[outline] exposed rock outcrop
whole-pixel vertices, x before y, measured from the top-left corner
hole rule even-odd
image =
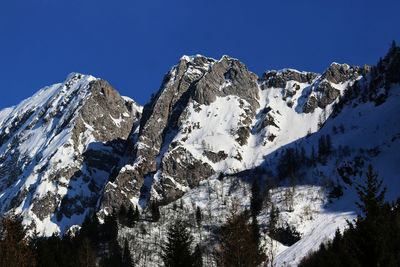
[[[268,71],[263,74],[261,79],[265,85],[264,88],[285,88],[288,81],[296,81],[300,83],[311,83],[318,75],[318,74],[310,72],[300,72],[296,70],[286,69],[285,69],[281,71]]]
[[[47,235],[47,231],[65,231],[59,227],[80,223],[85,213],[95,208],[104,186],[113,170],[118,164],[133,124],[140,119],[140,107],[132,101],[122,97],[105,81],[81,74],[71,74],[64,83],[44,88],[32,97],[13,107],[0,126],[0,138],[4,144],[0,150],[1,167],[0,188],[3,192],[0,197],[1,211],[24,212],[28,224],[36,225],[38,231]],[[46,228],[42,223],[47,220]]]
[[[176,187],[191,187],[197,184],[200,180],[205,179],[214,173],[212,167],[198,161],[187,151],[180,151],[184,148],[172,148],[171,139],[178,130],[182,123],[187,117],[189,103],[199,106],[212,104],[219,97],[236,96],[240,99],[245,110],[243,119],[237,133],[239,143],[245,144],[250,133],[250,125],[259,107],[257,76],[249,71],[245,65],[238,60],[224,56],[218,61],[200,56],[191,57],[183,56],[177,65],[167,73],[158,92],[144,108],[136,145],[130,155],[131,161],[120,172],[116,178],[115,182],[107,184],[101,205],[101,209],[110,211],[112,207],[117,208],[110,200],[124,198],[124,205],[132,205],[131,199],[138,199],[146,177],[160,170],[162,178],[157,186],[157,191],[162,201],[171,201],[182,194]],[[179,165],[175,161],[178,156],[177,151],[188,155],[181,159]],[[175,187],[171,185],[173,179]],[[249,104],[245,108],[245,102]]]

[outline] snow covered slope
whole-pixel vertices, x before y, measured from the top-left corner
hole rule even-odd
[[[212,249],[215,244],[212,231],[225,222],[232,202],[239,200],[242,209],[249,208],[250,184],[255,181],[270,187],[271,202],[264,207],[258,218],[263,236],[263,245],[268,255],[274,255],[274,266],[295,266],[309,251],[317,249],[320,243],[330,239],[337,228],[343,229],[356,213],[354,185],[360,182],[368,164],[372,163],[389,188],[388,199],[393,199],[400,195],[396,174],[399,170],[397,153],[400,128],[398,117],[399,86],[391,81],[376,82],[369,66],[357,67],[334,63],[322,74],[308,73],[289,69],[265,72],[260,80],[236,60],[225,56],[218,61],[198,56],[183,58],[167,75],[160,90],[145,108],[141,126],[154,129],[152,123],[158,127],[151,138],[143,127],[136,136],[138,141],[132,153],[132,161],[124,165],[114,184],[109,184],[105,196],[111,198],[125,199],[127,178],[134,178],[135,187],[129,187],[129,198],[121,203],[141,206],[144,210],[144,216],[149,216],[146,204],[150,198],[165,204],[161,209],[161,221],[156,223],[142,222],[132,229],[123,229],[121,236],[130,236],[137,255],[147,255],[151,262],[137,258],[144,264],[160,265],[160,246],[155,245],[162,243],[169,222],[178,216],[188,220],[196,241],[205,248],[204,262],[208,266],[213,266]],[[271,203],[280,210],[279,227],[291,226],[298,230],[302,238],[293,245],[283,244],[267,236]],[[194,220],[196,207],[201,207],[205,216],[202,228],[198,229]],[[111,207],[103,204],[101,212]]]
[[[107,182],[110,174],[117,165],[123,149],[124,141],[128,136],[135,121],[139,119],[141,108],[134,102],[123,98],[105,81],[86,75],[71,73],[65,82],[44,88],[18,105],[0,111],[0,208],[2,213],[11,211],[24,216],[24,223],[37,229],[39,233],[50,235],[54,232],[63,232],[66,227],[81,223],[86,213],[95,208],[105,183]]]
[[[131,236],[139,260],[151,258],[153,266],[157,266],[160,246],[168,223],[178,215],[193,222],[197,206],[201,208],[205,216],[202,227],[192,227],[195,238],[207,252],[204,260],[207,266],[213,266],[211,252],[216,244],[212,232],[225,222],[232,203],[238,201],[242,210],[249,208],[251,184],[256,180],[270,195],[272,200],[265,204],[258,218],[260,224],[265,252],[274,255],[276,266],[296,265],[305,254],[333,235],[335,230],[346,226],[346,219],[353,219],[356,211],[354,185],[360,181],[367,164],[372,163],[388,186],[388,199],[395,199],[400,193],[396,174],[399,170],[400,126],[398,117],[399,85],[397,78],[399,53],[384,58],[377,68],[350,66],[333,62],[322,75],[290,69],[265,72],[260,78],[238,60],[224,55],[220,60],[200,56],[184,57],[166,74],[159,90],[142,109],[129,98],[121,97],[106,81],[79,74],[71,74],[64,83],[45,88],[19,105],[0,111],[0,204],[1,214],[9,211],[22,214],[25,223],[45,235],[64,231],[70,226],[81,223],[87,212],[96,210],[100,216],[119,209],[122,203],[127,207],[138,205],[143,212],[143,219],[148,218],[150,200],[161,204],[161,220],[155,223],[144,220],[131,229],[122,229],[121,236]],[[292,226],[300,232],[301,240],[291,245],[271,239],[267,234],[272,205],[280,210],[279,227]]]
[[[232,174],[256,167],[264,161],[264,157],[278,148],[316,131],[329,115],[333,105],[344,92],[346,88],[360,78],[365,69],[333,63],[323,75],[287,69],[280,71],[267,71],[260,80],[255,74],[248,71],[246,66],[236,59],[225,56],[218,60],[198,56],[191,57],[185,56],[167,74],[160,89],[144,109],[139,131],[135,134],[136,144],[131,153],[131,159],[120,171],[115,181],[107,185],[100,209],[110,212],[112,208],[118,209],[120,204],[145,206],[149,197],[163,203],[167,203],[175,200],[207,178],[217,173]],[[111,199],[121,200],[116,202]]]

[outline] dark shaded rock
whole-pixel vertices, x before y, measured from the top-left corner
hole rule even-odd
[[[208,105],[215,101],[217,96],[223,96],[234,95],[247,101],[250,105],[253,112],[259,107],[258,98],[258,90],[257,81],[258,77],[253,73],[249,72],[246,66],[238,60],[225,56],[219,61],[214,63],[207,76],[200,80],[196,87],[193,97],[193,99],[199,103]],[[230,82],[228,86],[223,86],[226,81]]]
[[[314,73],[309,72],[305,73],[306,72],[300,72],[293,70],[289,69],[285,69],[281,71],[268,71],[263,74],[261,80],[264,86],[262,87],[263,89],[268,88],[274,87],[275,88],[285,88],[288,81],[296,81],[300,83],[311,83],[318,75]]]
[[[225,160],[228,156],[224,151],[220,151],[217,153],[208,150],[204,150],[203,153],[204,157],[205,156],[214,163],[218,162],[222,160]]]
[[[318,103],[317,99],[313,96],[311,96],[307,101],[303,107],[303,112],[306,113],[312,113],[315,109],[316,108],[318,107]]]
[[[274,140],[277,136],[273,134],[268,135],[268,139],[267,137],[268,141],[273,142]]]
[[[75,146],[85,141],[80,139],[80,134],[86,130],[88,125],[95,129],[92,133],[97,142],[105,142],[120,139],[126,140],[130,133],[134,122],[140,119],[140,114],[134,111],[136,103],[127,101],[121,97],[115,89],[111,87],[109,83],[100,79],[95,81],[91,85],[91,94],[89,98],[81,109],[75,123],[73,130],[73,135]]]
[[[279,127],[275,122],[274,118],[269,113],[264,119],[261,126],[261,129],[264,128],[268,126],[273,126],[279,129]]]
[[[162,177],[156,189],[163,197],[163,202],[167,203],[177,199],[183,192],[178,188],[181,186],[186,186],[190,188],[194,188],[203,180],[216,173],[215,172],[210,165],[194,158],[187,150],[182,147],[177,147],[171,151],[163,158],[161,166],[162,173]]]
[[[339,95],[340,97],[340,91],[337,89],[332,87],[328,82],[324,81],[320,83],[316,89],[316,91],[321,92],[322,94],[318,101],[318,105],[320,108],[324,108],[328,105],[332,103],[336,100]]]
[[[47,194],[43,197],[39,199],[33,199],[32,202],[32,207],[31,209],[34,214],[41,220],[43,220],[47,217],[52,215],[57,207],[59,198],[57,198],[55,194],[51,192],[47,192]]]
[[[353,66],[351,67],[345,64],[342,64],[332,63],[322,76],[322,79],[325,79],[336,84],[339,84],[347,81],[351,79],[355,79],[360,75],[362,75],[363,69],[358,66]]]
[[[237,131],[237,133],[238,137],[235,140],[242,146],[247,144],[248,139],[250,135],[251,129],[248,127],[239,127]]]

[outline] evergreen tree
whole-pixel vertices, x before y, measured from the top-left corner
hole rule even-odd
[[[238,266],[243,267],[251,267],[260,265],[264,261],[266,260],[266,256],[257,245],[254,241],[253,232],[248,222],[249,218],[248,211],[241,213],[238,212],[237,204],[234,204],[231,211],[231,214],[228,218],[226,224],[221,227],[219,238],[219,247],[216,252],[217,264],[220,266],[224,266],[234,267]]]
[[[139,221],[140,215],[140,213],[137,205],[135,211],[134,215],[134,219],[135,221]]]
[[[77,251],[78,260],[78,264],[79,266],[92,267],[96,267],[96,251],[92,243],[89,239],[88,237],[84,237],[80,242],[79,247]]]
[[[135,225],[136,220],[135,219],[135,214],[133,209],[131,205],[128,210],[127,217],[127,226],[131,228]]]
[[[91,214],[88,214],[85,218],[83,222],[80,230],[77,236],[78,237],[83,239],[85,237],[89,239],[93,244],[97,244],[99,240],[100,223],[95,213]]]
[[[305,149],[302,145],[301,150],[301,162],[302,164],[306,164],[308,161],[308,160]]]
[[[152,218],[153,222],[155,222],[159,221],[160,217],[159,205],[158,204],[156,201],[152,201],[150,206],[151,210]]]
[[[129,248],[129,244],[127,239],[125,239],[124,244],[124,246],[122,258],[122,267],[132,267],[134,266],[133,262]]]
[[[357,205],[365,215],[367,220],[375,220],[379,212],[379,209],[383,207],[386,188],[381,189],[382,183],[383,181],[378,179],[378,175],[373,172],[373,168],[371,164],[368,167],[368,171],[366,175],[366,179],[365,184],[360,184],[356,187],[357,193],[359,196],[360,202],[356,202]]]
[[[324,246],[322,244],[319,250],[309,255],[302,260],[299,266],[396,266],[400,266],[400,229],[399,225],[400,211],[400,199],[394,204],[390,205],[384,202],[385,188],[381,190],[382,182],[374,172],[372,166],[370,165],[366,174],[366,181],[361,185],[357,185],[357,192],[359,196],[359,202],[356,203],[360,208],[364,216],[360,213],[354,224],[349,222],[348,227],[342,235],[338,230],[336,233],[334,239]]]
[[[315,166],[316,164],[316,160],[317,160],[315,152],[314,146],[312,146],[311,161],[312,165]]]
[[[326,162],[325,161],[326,149],[326,142],[325,135],[321,135],[321,136],[318,141],[318,160],[322,163]]]
[[[119,223],[125,226],[127,225],[127,220],[128,222],[127,217],[128,213],[124,204],[121,204],[118,215],[118,219]]]
[[[103,241],[108,242],[112,242],[115,240],[117,240],[118,230],[118,226],[116,213],[114,210],[111,215],[106,215],[104,219],[104,223],[102,226],[102,230],[101,232]]]
[[[193,240],[192,236],[186,227],[184,222],[178,219],[168,227],[167,240],[166,244],[162,248],[162,252],[161,257],[166,267],[187,267],[194,266],[195,258],[191,251],[191,247]]]
[[[277,229],[277,225],[279,218],[279,209],[272,203],[270,211],[269,224],[269,235],[272,236],[276,230]]]
[[[250,208],[251,216],[254,217],[258,216],[259,212],[260,213],[262,206],[262,199],[260,195],[260,188],[257,181],[254,181],[252,185],[251,191]]]
[[[203,267],[203,263],[202,256],[203,252],[201,246],[198,244],[197,244],[193,253],[194,261],[194,265],[192,266],[197,267]]]
[[[259,214],[261,210],[262,206],[262,198],[260,195],[260,188],[256,180],[255,180],[252,185],[251,191],[252,193],[250,203],[250,210],[252,221],[250,226],[251,230],[252,241],[258,249],[260,245],[260,231],[258,222],[257,217]],[[257,255],[258,258],[261,255]]]
[[[328,133],[326,136],[326,151],[325,151],[327,155],[329,155],[333,152],[332,149],[332,144],[331,137]]]
[[[199,228],[201,226],[202,216],[201,208],[199,207],[197,207],[196,210],[196,222]]]
[[[19,267],[36,266],[36,262],[32,248],[28,244],[25,238],[26,232],[22,224],[22,218],[14,216],[3,216],[1,221],[0,232],[0,266],[15,267]]]
[[[119,242],[113,242],[115,243],[111,243],[109,248],[108,253],[105,257],[103,257],[100,265],[105,267],[114,266],[123,266],[123,253],[121,247],[118,243]]]

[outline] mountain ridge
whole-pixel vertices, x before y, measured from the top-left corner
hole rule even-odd
[[[179,200],[187,214],[181,215],[189,220],[196,207],[209,211],[207,225],[196,239],[211,252],[213,245],[209,228],[223,225],[230,204],[237,197],[243,210],[249,206],[249,186],[255,181],[265,185],[281,215],[280,224],[298,228],[303,237],[295,246],[287,246],[276,241],[277,265],[286,265],[288,257],[293,265],[311,249],[315,249],[324,240],[323,235],[332,236],[336,227],[343,228],[347,219],[353,218],[355,209],[344,206],[353,200],[354,192],[352,186],[363,174],[362,169],[367,161],[374,162],[392,185],[397,183],[392,175],[396,169],[390,156],[398,147],[397,137],[400,127],[394,117],[385,117],[385,111],[396,114],[397,86],[396,70],[400,53],[395,49],[375,67],[332,63],[323,74],[286,69],[265,71],[260,77],[253,73],[239,60],[225,56],[217,60],[198,55],[191,57],[185,56],[165,75],[160,88],[145,106],[141,107],[129,98],[123,97],[105,81],[76,73],[70,74],[65,82],[48,87],[41,94],[48,91],[48,101],[37,102],[35,96],[21,103],[21,113],[9,108],[0,111],[0,195],[1,213],[10,212],[24,215],[24,224],[46,236],[56,233],[62,234],[72,226],[81,224],[86,215],[96,211],[101,219],[122,207],[139,207],[144,217],[140,227],[148,229],[138,249],[153,254],[159,249],[145,242],[156,237],[146,221],[150,218],[150,204],[158,204],[167,221],[177,215],[174,206]],[[258,221],[267,222],[270,215],[269,205],[263,208]],[[139,226],[133,230],[121,229],[123,235],[132,237]],[[291,202],[288,193],[292,178],[295,183]],[[166,225],[164,221],[152,224],[161,232]],[[268,249],[269,236],[263,234],[263,246]],[[320,229],[314,233],[310,226]],[[390,196],[398,194],[394,188]]]

